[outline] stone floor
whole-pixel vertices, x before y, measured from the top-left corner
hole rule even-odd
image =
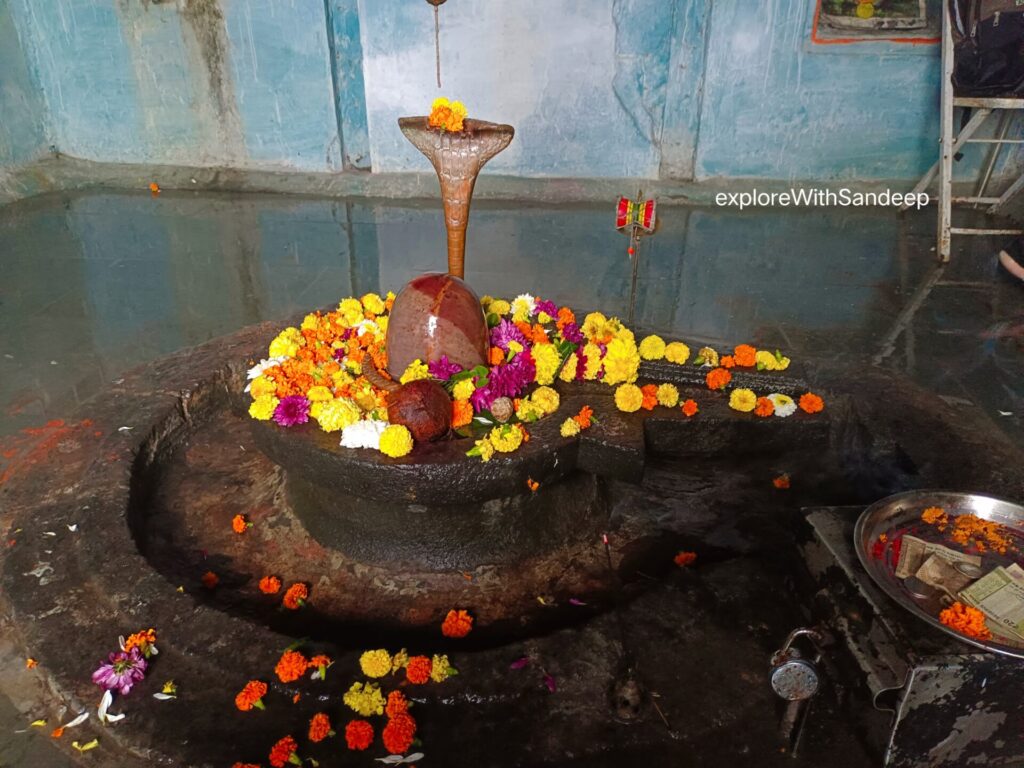
[[[882,366],[899,371],[958,406],[984,415],[1019,443],[1024,442],[1024,356],[1024,287],[1000,275],[993,255],[998,243],[977,239],[956,241],[952,264],[942,270],[933,262],[933,213],[898,215],[879,211],[739,212],[664,207],[658,234],[642,244],[636,292],[632,297],[625,239],[612,230],[610,209],[590,207],[507,207],[479,204],[470,230],[467,279],[481,292],[507,295],[530,290],[573,305],[633,317],[632,324],[691,341],[744,341],[781,348],[793,357]],[[0,478],[5,470],[5,453],[49,420],[65,418],[132,366],[256,322],[366,291],[394,289],[419,271],[443,268],[443,231],[436,207],[254,195],[89,193],[29,200],[0,210]],[[67,764],[30,723],[24,679],[4,674],[0,693],[0,766],[59,766]],[[736,578],[757,583],[757,573],[711,569],[692,609],[718,619],[708,625],[707,647],[736,641],[726,628],[744,619],[752,603],[736,604]],[[721,702],[722,714],[690,712],[712,736],[771,700],[758,689],[762,654],[781,627],[747,629],[754,639],[734,647],[752,681],[750,703]],[[828,739],[811,734],[808,755],[829,753]],[[0,646],[3,669],[17,668],[17,651]],[[706,759],[742,760],[744,754],[730,747]],[[861,754],[845,744],[850,766],[863,764]],[[655,623],[651,635],[670,633],[671,625]],[[650,596],[649,614],[658,614],[657,595]],[[602,635],[597,624],[585,632]]]

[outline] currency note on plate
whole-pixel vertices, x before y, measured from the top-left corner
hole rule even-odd
[[[1024,639],[1024,569],[1015,564],[1005,567],[997,567],[993,570],[960,592],[961,599],[983,612],[994,628],[998,627],[1020,639]]]

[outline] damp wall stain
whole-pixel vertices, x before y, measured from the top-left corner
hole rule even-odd
[[[0,64],[7,64],[0,86],[0,168],[38,155],[52,145],[62,153],[96,161],[330,171],[351,168],[384,172],[429,171],[429,166],[396,129],[397,116],[427,111],[435,94],[462,99],[474,115],[516,125],[517,139],[484,171],[536,177],[729,178],[816,180],[915,179],[934,161],[938,131],[938,47],[879,42],[825,46],[810,42],[815,1],[767,0],[754,4],[705,0],[520,0],[514,3],[446,3],[440,9],[442,89],[434,81],[434,25],[430,6],[413,0],[47,0],[0,0]],[[984,150],[974,145],[957,169],[965,178],[977,169]],[[996,176],[1012,174],[1019,162],[1001,163]]]

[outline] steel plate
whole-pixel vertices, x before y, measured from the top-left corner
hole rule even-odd
[[[894,574],[895,568],[891,546],[886,546],[881,557],[872,556],[872,548],[883,533],[891,541],[903,535],[909,534],[927,541],[941,543],[956,549],[963,549],[934,527],[920,520],[922,511],[931,506],[942,507],[951,520],[957,516],[969,514],[1004,526],[1013,543],[1004,555],[993,552],[982,553],[982,572],[987,573],[999,565],[1006,566],[1014,562],[1024,563],[1024,507],[1009,501],[984,495],[944,491],[921,490],[901,493],[883,499],[869,506],[859,517],[854,531],[854,545],[860,562],[878,586],[904,608],[941,631],[971,645],[988,651],[1024,659],[1024,641],[984,641],[966,636],[942,624],[937,618],[942,606],[937,600],[916,595]]]

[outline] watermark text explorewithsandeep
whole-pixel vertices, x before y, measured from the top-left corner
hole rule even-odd
[[[929,203],[929,195],[925,192],[915,192],[905,193],[888,190],[877,192],[857,192],[847,188],[841,188],[837,190],[817,188],[791,188],[786,191],[760,191],[755,188],[748,192],[721,192],[716,194],[715,203],[720,206],[736,207],[742,210],[748,207],[863,207],[867,206],[894,207],[915,207],[919,210]]]

